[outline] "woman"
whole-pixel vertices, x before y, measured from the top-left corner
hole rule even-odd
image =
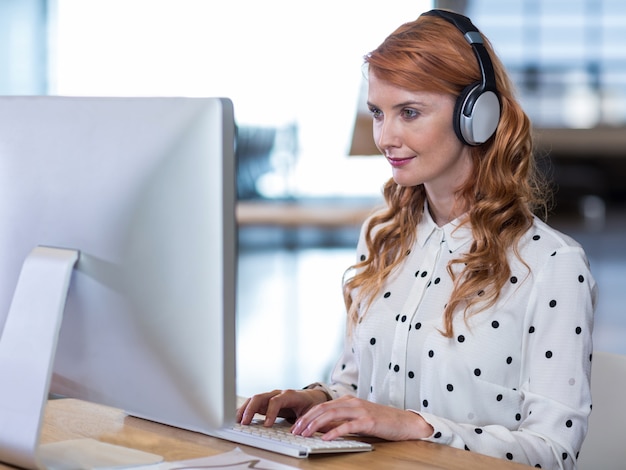
[[[573,468],[585,434],[590,406],[591,333],[597,291],[584,252],[577,243],[546,225],[533,214],[546,208],[545,192],[533,159],[530,122],[515,99],[506,72],[490,46],[465,16],[435,9],[402,26],[366,57],[369,79],[368,105],[373,117],[373,132],[378,148],[390,163],[393,178],[384,185],[385,208],[365,221],[357,249],[358,261],[343,282],[349,321],[344,351],[328,384],[318,383],[299,391],[277,390],[252,397],[238,411],[237,419],[247,425],[256,412],[265,414],[268,427],[280,416],[296,419],[292,433],[308,436],[323,430],[325,440],[355,432],[391,440],[423,439],[544,468]]]

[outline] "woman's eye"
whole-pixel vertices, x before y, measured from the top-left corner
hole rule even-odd
[[[369,110],[370,113],[374,119],[379,119],[382,115],[382,113],[378,108],[370,107]]]
[[[408,119],[413,119],[417,117],[418,116],[418,112],[416,110],[412,109],[404,109],[403,108],[402,113],[403,118]]]

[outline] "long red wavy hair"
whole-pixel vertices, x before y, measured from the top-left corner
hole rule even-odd
[[[468,219],[475,239],[468,253],[449,263],[448,270],[454,281],[454,289],[444,311],[444,336],[452,337],[454,312],[461,307],[466,315],[477,312],[494,304],[511,273],[507,257],[511,250],[517,255],[516,247],[521,235],[531,227],[533,215],[539,212],[545,217],[547,213],[548,190],[534,159],[530,121],[515,98],[513,88],[502,64],[495,54],[489,41],[485,38],[485,45],[492,59],[501,106],[501,117],[495,134],[486,143],[472,148],[473,172],[457,194],[469,206]],[[417,20],[402,25],[377,48],[365,57],[366,67],[380,79],[409,90],[447,93],[457,97],[466,86],[480,80],[480,71],[473,51],[460,32],[445,20],[431,16],[420,16]],[[383,194],[387,206],[369,219],[365,236],[369,256],[352,267],[344,280],[344,295],[351,327],[357,323],[371,301],[380,291],[385,280],[402,261],[415,240],[417,225],[422,215],[426,194],[423,186],[403,187],[390,180],[384,185]],[[454,265],[461,267],[455,275]],[[481,308],[471,309],[479,304]]]

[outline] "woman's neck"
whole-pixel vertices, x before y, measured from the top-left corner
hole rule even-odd
[[[452,196],[443,200],[434,200],[429,196],[427,196],[429,213],[437,226],[441,227],[456,219],[468,210],[468,204]]]

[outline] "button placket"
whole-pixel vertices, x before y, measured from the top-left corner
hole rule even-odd
[[[444,239],[444,231],[438,227],[431,235],[425,244],[424,248],[427,252],[416,278],[399,315],[395,330],[393,346],[390,361],[389,379],[390,389],[390,404],[401,409],[405,406],[407,372],[407,357],[409,329],[409,324],[414,323],[415,315],[431,280],[439,259]]]

